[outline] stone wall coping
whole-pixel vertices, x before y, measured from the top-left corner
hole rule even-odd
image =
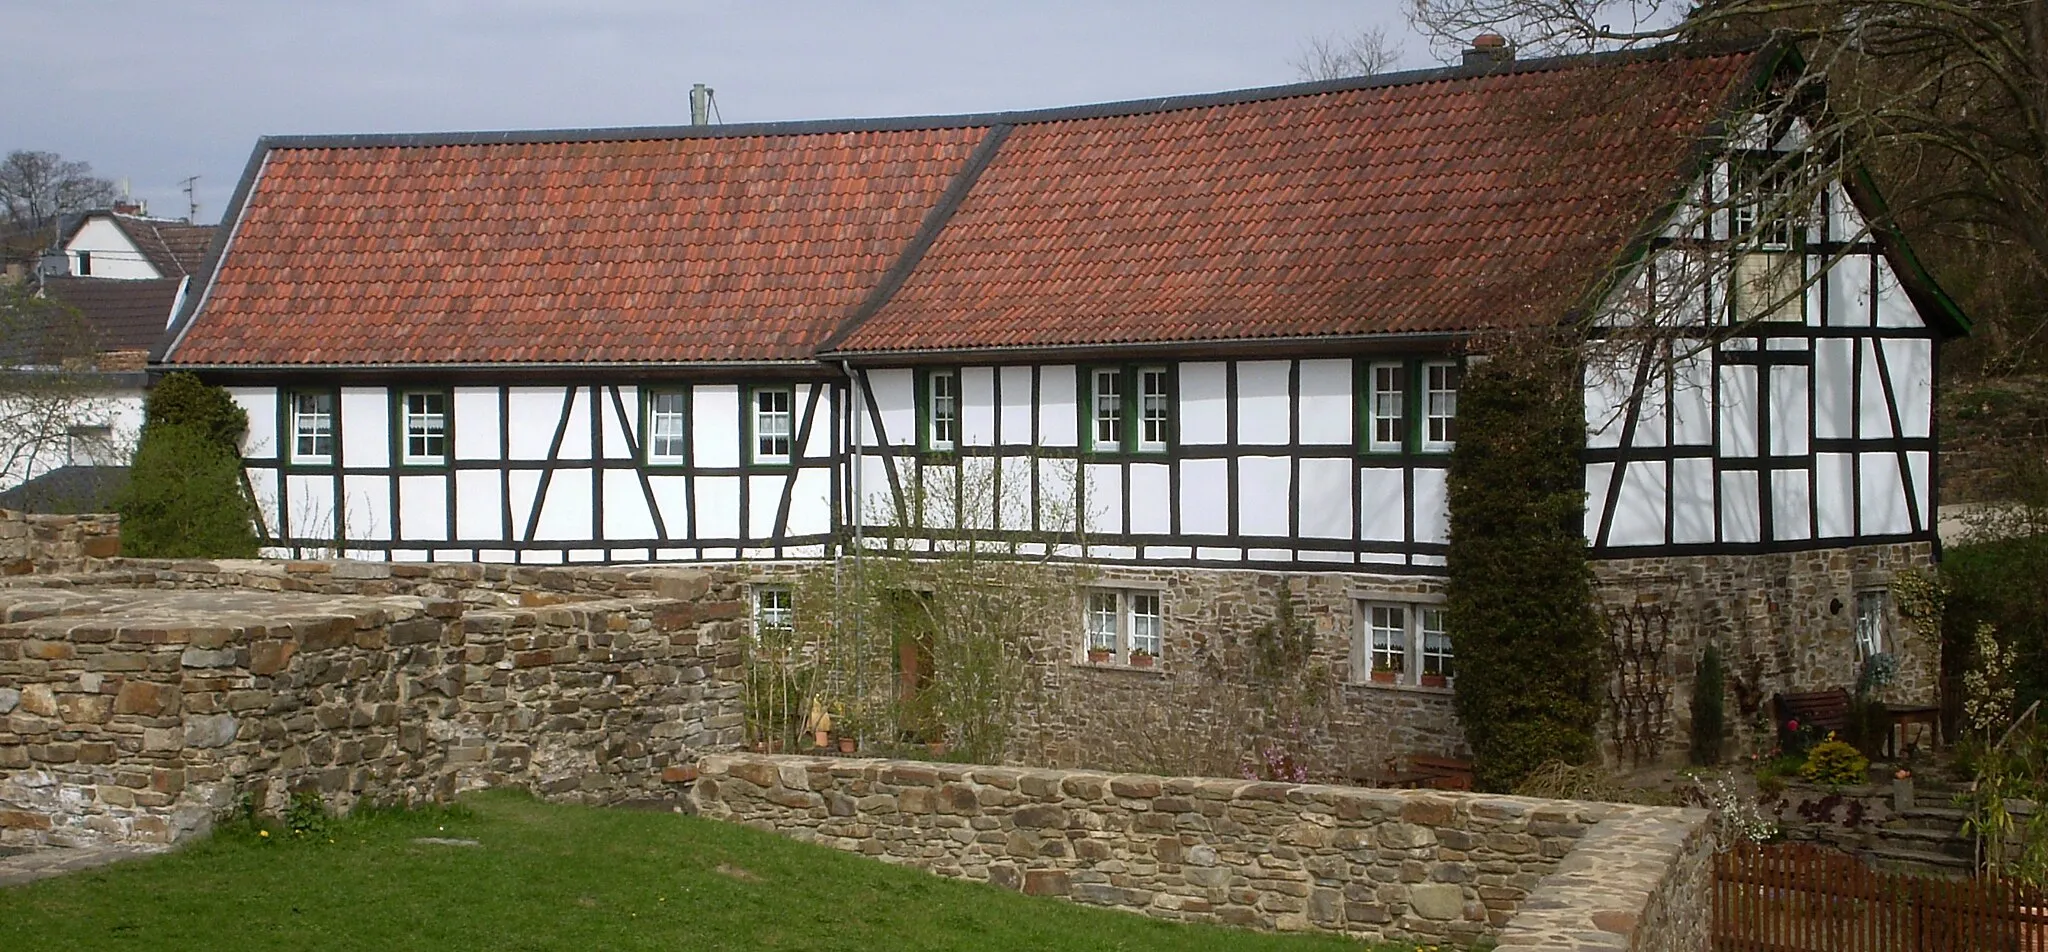
[[[1129,796],[1192,795],[1202,799],[1247,799],[1294,803],[1306,807],[1357,804],[1390,815],[1400,815],[1410,803],[1450,808],[1451,815],[1502,821],[1528,819],[1598,823],[1619,811],[1654,811],[1662,809],[1583,801],[1565,801],[1497,794],[1425,789],[1379,788],[1206,777],[1172,777],[1099,771],[977,765],[926,761],[735,752],[706,754],[698,762],[702,777],[722,777],[747,764],[774,764],[779,782],[786,783],[798,776],[780,768],[795,768],[806,774],[875,781],[901,786],[938,786],[949,783],[970,783],[1014,790],[1024,778],[1107,785],[1109,789],[1158,790]]]
[[[1705,809],[1631,806],[1617,806],[1602,823],[1596,825],[1531,892],[1498,938],[1498,949],[1598,950],[1642,950],[1648,948],[1707,948],[1706,936],[1643,935],[1648,918],[1660,914],[1659,896],[1684,869],[1685,860],[1712,854],[1711,816]]]

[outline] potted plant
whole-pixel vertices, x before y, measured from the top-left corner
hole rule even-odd
[[[1448,686],[1448,676],[1443,672],[1431,673],[1425,671],[1420,677],[1420,685],[1427,687],[1443,688]]]
[[[1138,649],[1131,652],[1130,657],[1130,663],[1132,667],[1151,668],[1155,662],[1155,656],[1149,651],[1142,649]]]
[[[1113,654],[1112,650],[1106,647],[1091,646],[1087,649],[1087,660],[1093,664],[1105,664],[1111,661]]]
[[[1371,672],[1371,680],[1376,683],[1397,683],[1401,671],[1400,667],[1388,667],[1376,662]]]
[[[837,746],[840,753],[845,754],[854,754],[858,748],[858,742],[855,735],[848,733],[841,733],[837,739]]]

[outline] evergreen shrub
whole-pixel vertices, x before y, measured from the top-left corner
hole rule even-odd
[[[1507,791],[1538,765],[1554,760],[1585,764],[1596,756],[1595,728],[1600,711],[1602,631],[1593,606],[1583,527],[1585,500],[1580,459],[1585,429],[1576,362],[1569,349],[1533,344],[1473,364],[1460,387],[1458,436],[1449,469],[1450,538],[1447,556],[1447,609],[1459,666],[1455,700],[1475,761],[1475,780],[1484,790]]]
[[[1725,673],[1718,645],[1709,644],[1703,652],[1696,673],[1690,707],[1691,721],[1691,763],[1700,766],[1711,766],[1719,763],[1725,735],[1724,701]]]
[[[257,513],[242,472],[239,444],[248,427],[246,413],[220,388],[207,385],[188,373],[173,373],[160,381],[145,403],[145,420],[141,441],[130,468],[129,482],[119,499],[124,554],[145,558],[253,558],[258,554]]]

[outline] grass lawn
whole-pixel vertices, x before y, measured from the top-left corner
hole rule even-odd
[[[953,881],[726,824],[679,815],[547,805],[518,794],[494,791],[449,810],[369,814],[336,822],[318,838],[238,825],[172,854],[0,890],[0,949],[204,949],[210,952],[283,949],[592,949],[847,949],[1270,950],[1363,949],[1359,943],[1336,936],[1284,936],[1170,923]],[[421,837],[476,840],[479,846],[420,844]]]

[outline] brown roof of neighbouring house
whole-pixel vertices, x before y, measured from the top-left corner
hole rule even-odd
[[[201,270],[216,226],[190,223],[185,221],[147,218],[116,214],[113,219],[126,232],[161,275],[166,278],[191,276]]]
[[[150,350],[161,344],[184,278],[171,278],[134,280],[64,276],[47,276],[42,279],[43,292],[49,297],[69,305],[79,311],[95,334],[101,351]]]
[[[183,365],[313,365],[807,360],[823,349],[844,353],[1460,331],[1559,318],[1693,176],[1720,120],[1770,56],[1757,50],[1682,56],[1669,51],[1388,76],[1175,99],[982,116],[664,129],[264,140],[243,185],[222,260],[167,359]]]

